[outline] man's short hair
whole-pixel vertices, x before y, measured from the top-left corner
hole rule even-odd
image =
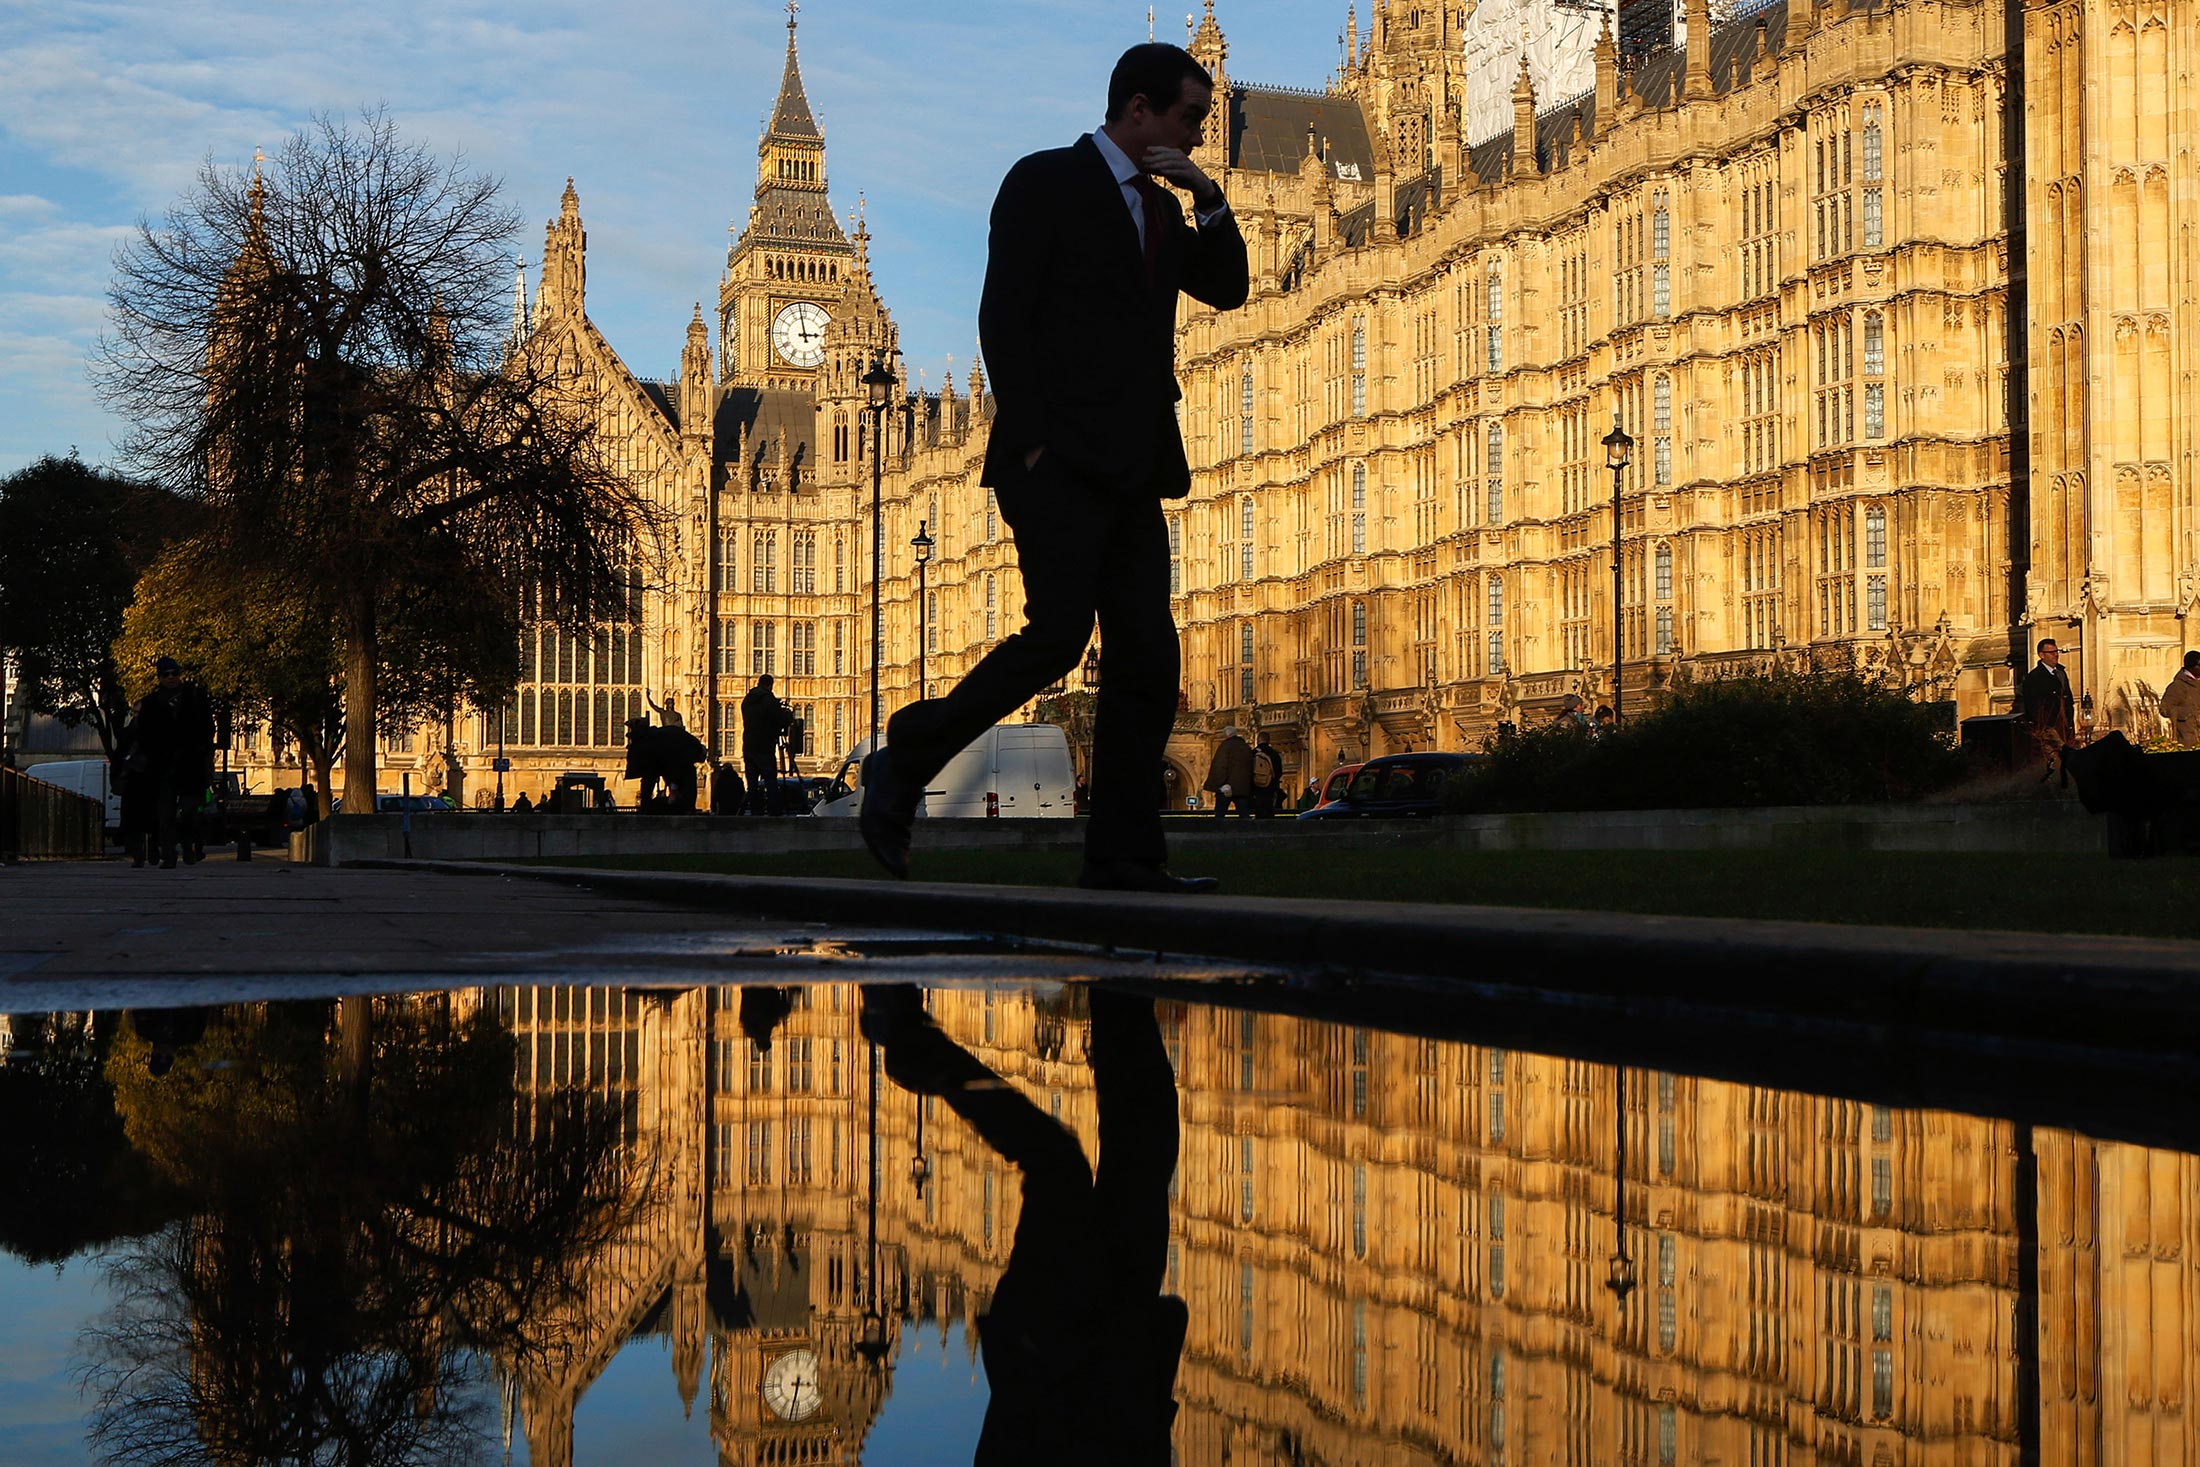
[[[1106,121],[1115,122],[1125,113],[1133,97],[1144,94],[1152,111],[1164,112],[1180,99],[1184,80],[1190,77],[1211,88],[1212,80],[1207,70],[1186,51],[1174,44],[1151,42],[1130,47],[1118,60],[1109,81]]]
[[[2036,645],[2036,654],[2043,654],[2051,648],[2058,650],[2055,638],[2043,638]]]
[[[2183,663],[2184,668],[2189,672],[2200,668],[2200,650],[2185,652]]]

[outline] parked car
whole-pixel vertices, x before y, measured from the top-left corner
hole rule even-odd
[[[1385,756],[1366,762],[1351,774],[1347,787],[1339,798],[1299,814],[1300,820],[1391,818],[1425,818],[1441,813],[1441,789],[1448,779],[1481,760],[1483,756],[1452,752],[1428,752]]]
[[[1057,725],[1042,723],[995,725],[958,753],[929,785],[917,813],[932,818],[1071,818],[1074,813],[1074,777],[1066,733]],[[871,746],[867,738],[851,753],[838,772],[826,798],[813,810],[817,816],[853,818],[860,810],[860,767]]]
[[[455,812],[456,806],[445,796],[425,794],[378,794],[376,808],[378,813],[446,814]],[[340,796],[332,806],[332,814],[345,814],[344,801]]]
[[[1350,785],[1352,778],[1362,766],[1360,762],[1338,765],[1325,777],[1315,804],[1302,814],[1306,814],[1342,799]]]

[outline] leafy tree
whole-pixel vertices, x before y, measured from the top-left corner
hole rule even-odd
[[[345,744],[339,615],[328,595],[265,568],[235,565],[215,544],[193,539],[171,548],[144,574],[117,643],[117,657],[131,672],[123,682],[133,699],[148,690],[151,679],[136,672],[162,650],[176,657],[238,719],[268,722],[297,746],[308,765],[323,816],[332,800],[330,773]],[[518,625],[515,603],[432,562],[407,568],[380,608],[380,714],[385,734],[427,718],[444,718],[461,703],[496,708],[516,686]]]
[[[127,706],[112,647],[139,575],[179,524],[179,507],[170,495],[81,462],[75,455],[44,457],[0,482],[0,654],[13,659],[28,707],[73,727],[89,722],[110,755]]]
[[[411,665],[385,645],[408,610],[437,604],[422,571],[516,606],[523,588],[541,587],[546,611],[576,631],[617,603],[662,520],[598,441],[577,381],[559,377],[554,360],[506,346],[504,290],[515,216],[498,202],[498,182],[402,140],[387,116],[370,112],[357,127],[323,116],[286,143],[267,177],[226,174],[209,163],[159,227],[147,222],[117,253],[112,329],[103,346],[98,380],[110,405],[141,427],[129,446],[137,464],[214,510],[210,541],[231,562],[264,565],[289,583],[318,587],[334,613],[347,728],[381,723],[384,667]],[[375,743],[353,737],[343,751],[346,790],[375,788]],[[405,652],[438,648],[426,637]]]

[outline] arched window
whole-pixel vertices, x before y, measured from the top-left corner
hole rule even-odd
[[[751,593],[771,593],[775,588],[775,531],[756,531],[752,539],[751,578]]]
[[[984,520],[984,541],[989,544],[994,543],[998,537],[998,504],[995,490],[988,488],[985,495]]]
[[[1500,269],[1493,265],[1487,270],[1486,282],[1486,371],[1493,374],[1503,371],[1502,329],[1503,323],[1502,277]]]
[[[1654,315],[1661,318],[1671,315],[1670,217],[1665,195],[1661,192],[1656,195],[1652,218],[1652,305]]]
[[[1494,422],[1488,424],[1486,454],[1486,521],[1491,524],[1500,523],[1504,517],[1504,493],[1503,476],[1504,432],[1501,424]]]
[[[989,642],[998,636],[996,575],[987,573],[984,583],[984,636]]]
[[[1256,701],[1255,656],[1255,638],[1253,624],[1249,620],[1241,625],[1239,658],[1241,686],[1239,702],[1249,705]]]
[[[720,561],[719,590],[731,592],[738,590],[737,567],[738,531],[728,529],[720,531],[719,546]]]
[[[1366,524],[1367,488],[1366,467],[1362,464],[1354,464],[1352,471],[1351,498],[1351,550],[1354,555],[1366,554],[1367,544]]]
[[[1181,594],[1183,589],[1183,524],[1181,516],[1171,515],[1167,520],[1170,570],[1170,591],[1172,595]]]
[[[833,550],[834,578],[833,588],[835,593],[845,592],[846,549],[844,535],[836,531]]]
[[[1252,454],[1254,447],[1254,378],[1252,365],[1248,362],[1241,372],[1239,412],[1240,420],[1240,454]]]
[[[1240,498],[1240,579],[1251,579],[1254,574],[1255,550],[1255,511],[1253,498],[1249,495]]]
[[[1351,337],[1351,408],[1354,416],[1364,416],[1366,412],[1366,329],[1364,320],[1356,318],[1353,323]]]
[[[1669,375],[1660,373],[1653,379],[1653,429],[1660,432],[1670,431],[1672,424],[1672,385]]]
[[[1874,377],[1884,375],[1884,318],[1878,311],[1865,314],[1863,332],[1863,375]]]
[[[1654,560],[1654,597],[1659,602],[1671,601],[1672,596],[1672,551],[1670,546],[1660,544],[1656,550]]]

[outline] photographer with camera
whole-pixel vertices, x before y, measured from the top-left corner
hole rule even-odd
[[[742,701],[740,714],[743,763],[749,786],[747,814],[765,813],[778,818],[783,812],[778,776],[780,741],[792,722],[791,710],[773,693],[773,677],[763,673]]]

